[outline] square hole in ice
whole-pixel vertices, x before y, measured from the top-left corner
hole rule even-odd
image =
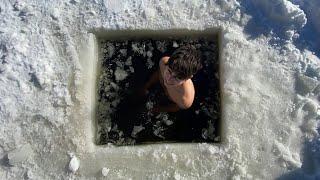
[[[218,33],[215,31],[205,31],[169,30],[167,31],[132,31],[96,33],[99,45],[99,55],[97,79],[96,110],[95,116],[96,124],[96,144],[101,145],[109,143],[117,145],[128,145],[152,143],[167,142],[220,142],[220,120],[221,116],[220,103],[219,58],[219,48]],[[158,105],[165,105],[162,103],[173,103],[167,99],[163,89],[159,82],[150,88],[148,95],[144,97],[138,95],[139,90],[149,79],[153,73],[159,69],[159,60],[164,56],[169,56],[178,48],[186,44],[190,44],[197,48],[201,53],[201,59],[203,68],[195,75],[191,78],[195,88],[195,98],[192,106],[188,109],[172,113],[163,112],[154,114],[149,110]]]

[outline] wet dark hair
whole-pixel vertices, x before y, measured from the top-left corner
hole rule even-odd
[[[176,74],[176,78],[181,79],[186,79],[197,73],[197,71],[201,69],[202,67],[201,62],[201,58],[200,53],[196,48],[191,45],[185,45],[175,50],[169,59],[167,64],[172,71]]]

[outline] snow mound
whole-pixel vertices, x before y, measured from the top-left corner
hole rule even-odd
[[[307,22],[306,14],[305,13],[299,6],[294,4],[288,0],[262,0],[258,1],[253,1],[258,7],[262,8],[269,18],[270,18],[274,21],[278,22],[282,25],[288,26],[288,28],[290,28],[298,30],[304,27]]]
[[[273,23],[267,23],[263,25],[268,26],[273,26],[273,24],[276,24],[278,28],[277,28],[281,33],[279,34],[281,38],[289,40],[296,39],[299,35],[299,33],[302,29],[307,23],[307,16],[303,10],[301,9],[299,5],[294,5],[291,1],[287,0],[261,0],[257,1],[252,1],[258,9],[262,9],[262,11],[265,17],[271,21]]]
[[[79,169],[80,165],[80,160],[72,153],[69,154],[69,155],[71,159],[70,158],[69,167],[69,171],[73,173],[74,173]]]
[[[63,155],[70,150],[81,154],[81,173],[79,179],[94,179],[97,175],[106,174],[115,179],[199,179],[320,179],[319,105],[320,91],[320,61],[317,56],[303,47],[298,47],[294,43],[313,43],[319,46],[320,22],[320,0],[266,0],[244,1],[236,0],[200,1],[145,1],[141,0],[127,1],[110,0],[98,1],[65,0],[57,1],[12,1],[6,0],[0,2],[0,155],[3,160],[8,156],[9,166],[1,162],[0,179],[72,179],[70,174],[62,170],[66,167],[72,172],[76,172],[80,165],[79,157],[68,157]],[[190,30],[219,29],[221,33],[221,78],[223,117],[225,130],[221,145],[203,144],[169,144],[118,148],[111,145],[98,147],[94,143],[92,129],[95,93],[93,86],[95,79],[95,37],[87,32],[130,30],[162,30],[175,29]],[[285,45],[275,42],[274,47],[270,41],[279,38],[270,30],[260,36],[249,37],[256,29],[248,24],[262,10],[262,18],[268,18],[264,27],[278,27],[287,40]],[[128,60],[117,73],[119,81],[124,80],[128,72],[123,72],[133,63]],[[99,108],[103,111],[112,111],[111,103],[119,97],[115,91],[107,95],[114,97],[112,101]],[[136,54],[147,56],[144,44],[134,44],[133,48]],[[108,45],[99,50],[109,56],[118,55],[113,46]],[[311,32],[315,39],[295,38],[302,31]],[[165,52],[167,45],[163,41],[155,46],[159,52]],[[251,15],[245,10],[252,2],[255,6]],[[155,129],[154,133],[161,137],[161,129]],[[107,165],[112,171],[100,170]],[[108,72],[102,76],[107,76],[115,72]],[[209,129],[202,131],[205,137]],[[115,88],[108,84],[105,88]],[[30,146],[23,146],[26,141]]]

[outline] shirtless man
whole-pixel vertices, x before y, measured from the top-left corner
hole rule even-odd
[[[202,67],[201,65],[199,52],[191,45],[187,45],[179,48],[173,53],[171,57],[166,56],[160,59],[159,64],[159,69],[155,72],[153,74],[150,79],[145,85],[143,89],[143,93],[147,94],[150,87],[157,82],[161,81],[160,82],[168,98],[172,103],[168,105],[164,106],[157,106],[152,109],[152,113],[167,112],[175,112],[181,109],[185,109],[190,108],[192,104],[195,96],[195,91],[193,83],[191,79],[196,72]]]

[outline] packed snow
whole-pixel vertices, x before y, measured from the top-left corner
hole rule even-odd
[[[225,0],[155,1],[131,0],[127,1],[111,0],[69,0],[53,1],[33,0],[29,1],[15,0],[2,0],[0,6],[0,179],[99,179],[105,177],[113,179],[320,179],[320,140],[319,131],[320,65],[319,54],[320,45],[319,0],[263,0],[255,1]],[[92,33],[112,33],[119,30],[163,30],[168,33],[177,30],[182,33],[190,30],[201,31],[208,29],[221,33],[221,68],[222,116],[223,122],[221,144],[198,143],[190,144],[161,144],[126,147],[116,147],[112,145],[97,146],[94,141],[94,126],[95,84],[97,59],[96,38]],[[119,68],[118,75],[119,82],[127,77]],[[164,42],[158,44],[159,51],[164,51]],[[107,51],[110,56],[115,52],[111,46]],[[141,47],[134,46],[137,53],[141,53]],[[70,157],[67,152],[72,152],[77,156]]]

